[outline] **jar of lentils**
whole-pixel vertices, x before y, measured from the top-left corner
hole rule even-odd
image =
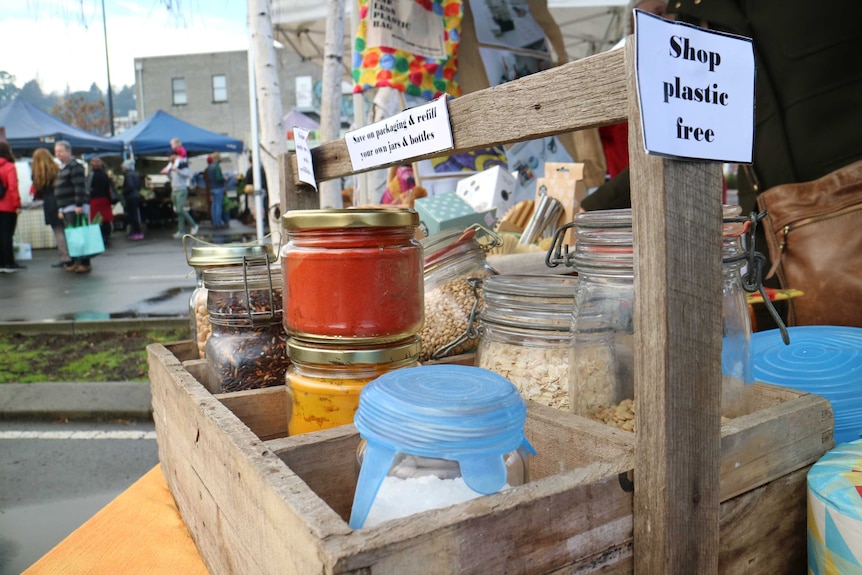
[[[283,384],[289,361],[286,349],[286,336],[282,322],[282,279],[280,266],[265,258],[261,261],[246,262],[240,267],[210,269],[203,272],[204,286],[207,290],[207,305],[212,333],[206,345],[206,359],[215,388],[223,392],[260,388]]]
[[[203,283],[203,272],[208,269],[223,267],[241,267],[245,259],[258,259],[268,255],[274,260],[274,250],[272,245],[256,243],[222,245],[210,244],[189,236],[184,236],[183,241],[188,264],[195,270],[196,278],[196,286],[191,295],[189,306],[190,332],[191,339],[196,342],[200,358],[204,358],[206,345],[211,332],[207,304],[207,291]],[[197,242],[198,245],[190,245],[191,241]]]

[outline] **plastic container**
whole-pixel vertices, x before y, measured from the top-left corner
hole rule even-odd
[[[195,270],[196,278],[196,286],[191,295],[189,305],[190,333],[191,339],[195,341],[201,358],[205,356],[206,344],[211,332],[207,307],[207,291],[203,284],[203,274],[204,270],[222,267],[242,267],[243,261],[256,260],[265,260],[268,256],[273,262],[275,258],[275,251],[272,245],[256,243],[242,244],[219,245],[206,243],[188,235],[183,237],[183,245],[186,255],[187,263]],[[199,245],[191,245],[193,241]]]
[[[203,272],[204,285],[208,291],[208,309],[212,332],[206,347],[206,358],[211,377],[222,393],[284,384],[285,373],[289,363],[286,347],[286,336],[282,323],[282,285],[281,271],[278,265],[246,265],[240,267],[211,269]]]
[[[359,403],[359,394],[366,384],[384,373],[397,369],[416,366],[420,347],[418,337],[404,342],[378,346],[336,346],[324,347],[318,344],[311,344],[292,339],[288,340],[288,354],[291,360],[286,377],[287,390],[289,397],[288,431],[291,436],[352,423]]]
[[[526,404],[513,384],[498,374],[476,367],[440,364],[392,371],[370,382],[362,391],[354,423],[362,438],[357,454],[360,468],[349,525],[355,529],[429,509],[440,508],[483,495],[495,493],[509,486],[524,484],[529,480],[528,455],[536,453],[525,438]]]
[[[552,275],[500,275],[485,278],[482,288],[484,303],[479,324],[480,339],[477,351],[476,365],[504,376],[516,385],[524,398],[565,410],[569,410],[569,359],[572,343],[572,318],[575,294],[578,282],[576,277]]]
[[[482,307],[481,293],[477,302],[477,290],[468,282],[469,278],[484,278],[497,273],[486,262],[487,250],[503,242],[496,234],[478,226],[465,229],[451,229],[425,238],[422,243],[424,250],[424,296],[425,324],[420,333],[422,344],[420,361],[444,358],[474,350],[478,342],[474,323],[479,318],[476,314]]]
[[[754,380],[817,394],[830,401],[834,414],[834,438],[837,444],[859,440],[862,436],[862,328],[841,326],[798,326],[788,328],[791,343],[785,346],[778,329],[753,333],[752,341]]]
[[[319,210],[294,210],[282,217],[288,241],[281,250],[284,279],[284,324],[289,335],[307,341],[333,342],[347,340],[355,343],[405,340],[417,335],[423,324],[423,296],[422,249],[414,234],[419,221],[415,211],[404,209],[323,209]]]

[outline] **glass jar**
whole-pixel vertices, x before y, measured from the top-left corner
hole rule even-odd
[[[240,267],[204,270],[204,286],[208,290],[207,305],[212,332],[206,346],[206,359],[213,380],[222,393],[284,384],[285,373],[289,363],[286,348],[286,337],[282,323],[282,280],[280,267],[275,264],[252,265],[247,263]]]
[[[425,255],[424,262],[424,296],[425,324],[420,333],[422,344],[420,362],[448,357],[472,350],[478,345],[474,335],[469,337],[475,314],[482,306],[482,296],[475,289],[467,280],[471,278],[484,278],[497,273],[486,262],[487,250],[502,243],[499,236],[478,225],[467,229],[450,229],[428,237],[422,241]]]
[[[196,286],[191,295],[189,305],[190,333],[191,339],[196,342],[200,358],[204,358],[206,344],[211,332],[207,307],[207,291],[203,284],[203,270],[219,267],[233,267],[242,266],[244,260],[264,259],[268,256],[271,260],[275,259],[274,250],[271,244],[250,243],[246,244],[218,245],[207,243],[188,235],[183,237],[183,245],[186,256],[187,262],[196,272]],[[189,245],[193,241],[200,245]]]
[[[287,332],[293,337],[307,341],[333,342],[345,340],[374,343],[400,341],[417,335],[423,323],[422,249],[414,234],[419,221],[416,211],[404,209],[323,209],[291,211],[282,217],[289,242],[281,249],[284,278],[284,322]]]
[[[369,346],[327,346],[288,339],[287,348],[291,363],[286,376],[286,386],[289,397],[288,430],[290,436],[352,423],[359,403],[359,394],[365,385],[382,374],[397,369],[416,366],[420,347],[417,337],[410,340],[387,345]]]
[[[440,364],[396,370],[383,375],[366,385],[361,394],[355,424],[362,438],[357,453],[359,473],[349,524],[354,529],[371,526],[387,520],[431,509],[441,508],[527,482],[529,478],[528,456],[536,453],[525,438],[526,404],[513,384],[498,374],[477,367]]]
[[[487,276],[482,285],[484,306],[479,317],[480,338],[477,353],[476,365],[504,376],[516,385],[524,398],[569,411],[569,357],[572,344],[571,326],[575,292],[578,282],[577,277],[554,275],[514,275]]]

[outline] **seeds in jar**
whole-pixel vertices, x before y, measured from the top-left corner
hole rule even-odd
[[[495,372],[505,377],[517,386],[523,397],[555,408],[569,410],[569,358],[570,352],[567,347],[553,348],[537,348],[484,339],[480,345],[477,361],[478,366]]]
[[[465,278],[459,277],[441,284],[425,292],[425,324],[420,332],[421,344],[420,361],[432,360],[434,352],[465,334],[469,326],[469,317],[475,301],[474,291]],[[456,355],[473,349],[476,345],[476,340],[468,339],[445,354],[447,356]],[[480,294],[479,309],[483,303]]]
[[[589,415],[590,418],[624,430],[634,432],[636,428],[636,406],[634,400],[630,399],[624,399],[621,403],[603,407],[596,407]],[[720,421],[723,424],[731,420],[723,415]]]
[[[207,308],[207,291],[203,289],[198,289],[195,294],[195,298],[193,306],[193,310],[195,321],[195,337],[200,359],[204,358],[206,345],[211,333],[211,328],[209,320],[209,312]]]
[[[575,345],[571,353],[569,374],[571,384],[569,389],[571,410],[575,413],[587,417],[597,407],[606,406],[614,403],[616,392],[616,382],[613,351],[611,347],[604,345]]]

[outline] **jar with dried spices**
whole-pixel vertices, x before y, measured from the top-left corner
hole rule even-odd
[[[488,250],[501,244],[502,240],[494,233],[480,226],[473,226],[466,229],[450,229],[426,238],[422,242],[424,250],[424,290],[425,324],[420,333],[422,344],[420,361],[444,358],[474,350],[478,342],[474,324],[483,301],[476,285],[470,283],[470,278],[481,279],[497,273],[486,263],[486,254]]]
[[[227,392],[282,385],[289,362],[286,347],[286,336],[282,322],[282,279],[280,267],[265,259],[263,263],[245,263],[242,267],[210,269],[203,272],[204,285],[208,291],[207,304],[212,331],[206,346],[206,358],[212,378],[218,391]]]
[[[420,347],[418,336],[406,341],[389,344],[364,346],[326,345],[304,342],[294,339],[288,339],[288,352],[291,362],[286,378],[286,387],[289,398],[288,433],[294,435],[311,432],[352,423],[358,405],[360,392],[366,384],[384,373],[401,368],[416,366]]]
[[[284,325],[289,334],[304,341],[371,343],[400,341],[417,335],[423,322],[422,247],[413,237],[419,220],[415,210],[394,209],[341,209],[297,210],[286,213],[282,222],[288,241],[281,250],[284,279]]]
[[[192,340],[196,342],[200,358],[204,358],[206,345],[210,335],[211,329],[207,307],[207,291],[203,283],[203,274],[204,270],[222,267],[241,267],[244,261],[259,259],[268,256],[274,261],[275,251],[272,245],[258,242],[242,244],[230,244],[224,245],[212,244],[186,234],[183,238],[183,245],[186,256],[187,262],[195,271],[196,277],[196,287],[191,294],[189,306],[190,334]]]
[[[485,304],[479,317],[479,342],[476,361],[478,366],[495,372],[505,377],[517,386],[524,398],[569,411],[569,359],[572,343],[571,329],[574,306],[574,297],[578,281],[576,277],[557,275],[512,275],[487,276],[481,285]]]

